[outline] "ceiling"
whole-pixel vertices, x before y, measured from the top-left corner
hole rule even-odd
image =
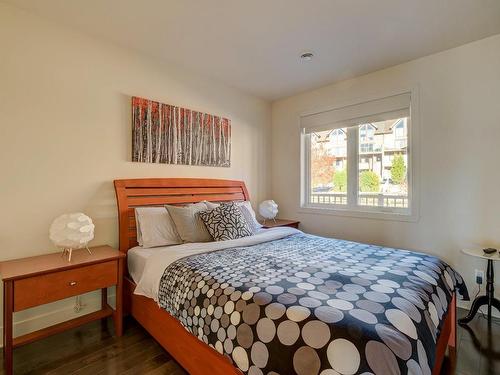
[[[273,100],[323,85],[370,72],[500,33],[500,0],[220,0],[6,0],[6,2],[90,34],[142,52],[218,80],[264,99]],[[311,62],[301,62],[298,55],[309,50],[315,55]]]

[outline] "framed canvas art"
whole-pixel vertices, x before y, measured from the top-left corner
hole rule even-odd
[[[132,97],[132,161],[137,162],[192,165],[223,167],[229,167],[231,158],[231,124],[229,119],[217,116],[199,112],[138,97]]]

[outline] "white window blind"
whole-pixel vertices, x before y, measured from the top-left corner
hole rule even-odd
[[[303,133],[307,134],[315,132],[354,126],[366,123],[376,122],[398,118],[410,117],[410,109],[411,97],[410,93],[404,93],[383,98],[346,106],[327,111],[301,116],[300,121],[300,125]]]

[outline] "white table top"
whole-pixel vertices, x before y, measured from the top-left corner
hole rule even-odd
[[[462,251],[464,254],[476,257],[490,260],[495,261],[500,261],[500,254],[498,251],[491,254],[488,254],[484,253],[482,248],[474,248],[470,249],[463,249]]]

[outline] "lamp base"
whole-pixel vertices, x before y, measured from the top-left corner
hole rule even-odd
[[[68,255],[68,262],[71,262],[72,253],[73,249],[71,248],[64,248],[62,252],[61,257]],[[87,245],[86,248],[89,254],[92,254],[91,250],[90,250]]]
[[[264,218],[263,224],[265,225],[266,224],[266,220],[268,219]],[[276,223],[276,219],[274,218],[272,218],[273,222]]]

